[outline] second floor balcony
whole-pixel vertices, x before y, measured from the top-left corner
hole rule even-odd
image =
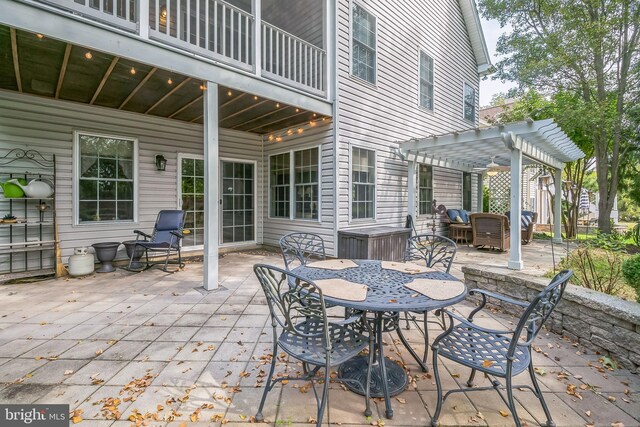
[[[45,3],[61,10],[136,34],[142,38],[153,40],[211,60],[217,61],[320,96],[326,96],[327,78],[325,1],[311,0],[288,2],[286,10],[279,0],[44,0],[36,0],[35,3]]]

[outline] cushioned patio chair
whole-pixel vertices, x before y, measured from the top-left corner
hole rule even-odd
[[[266,296],[271,316],[273,332],[273,345],[270,371],[266,378],[265,388],[256,415],[256,421],[260,422],[264,420],[262,412],[267,395],[279,381],[310,381],[312,386],[317,405],[316,425],[320,427],[328,400],[331,366],[337,366],[356,356],[365,348],[369,349],[369,366],[364,383],[353,380],[365,393],[365,416],[371,416],[370,399],[371,367],[373,363],[373,335],[366,321],[344,325],[330,322],[328,317],[322,292],[314,283],[285,270],[262,264],[256,264],[254,271]],[[281,351],[310,367],[300,376],[293,375],[274,378],[274,371]],[[322,388],[320,394],[316,389],[316,384],[321,384]],[[325,370],[322,375],[318,375],[321,369]]]
[[[436,268],[449,273],[457,251],[457,246],[455,242],[443,236],[423,234],[411,237],[407,242],[407,249],[405,255],[405,261],[418,261],[427,267],[432,268]],[[419,358],[404,336],[400,327],[397,328],[398,335],[403,344],[421,367],[423,371],[427,371],[427,361],[429,349],[429,339],[427,323],[432,321],[428,321],[428,312],[422,312],[418,313],[412,312],[405,312],[406,329],[410,328],[409,320],[415,324],[417,329],[424,337],[425,348],[422,358]],[[441,314],[442,322],[433,321],[444,328],[444,319]]]
[[[431,421],[432,427],[437,427],[442,405],[446,398],[453,393],[489,390],[496,390],[511,412],[516,426],[521,427],[512,390],[525,388],[531,390],[541,403],[549,427],[555,425],[537,381],[532,361],[532,343],[560,300],[573,271],[565,270],[556,275],[547,287],[535,297],[531,303],[514,300],[501,295],[478,289],[469,291],[469,295],[481,295],[481,303],[466,319],[449,311],[445,311],[450,323],[445,332],[436,338],[432,346],[434,377],[437,389],[437,405]],[[513,306],[523,312],[514,330],[498,330],[481,327],[473,323],[473,316],[484,308],[489,297]],[[465,388],[450,390],[443,396],[438,367],[438,356],[471,368],[471,372]],[[513,385],[513,377],[528,370],[533,387],[526,385]],[[475,387],[473,382],[477,370],[483,373],[490,379],[491,386]],[[505,386],[500,383],[499,379],[505,379]],[[506,390],[508,396],[503,395],[502,390]]]
[[[535,230],[535,223],[537,222],[538,214],[537,212],[527,211],[523,210],[521,213],[521,240],[524,245],[530,243],[533,238],[533,234]],[[511,218],[509,210],[505,214],[509,219]]]
[[[510,248],[509,219],[504,215],[488,213],[472,213],[470,217],[472,229],[473,243],[473,247],[488,247],[498,249],[501,251],[505,251]]]
[[[326,260],[324,241],[319,235],[311,233],[291,233],[282,237],[279,241],[279,245],[281,249],[286,269],[290,270],[301,265],[305,265],[312,260]]]
[[[132,270],[131,265],[138,249],[143,249],[145,254],[146,266],[142,269],[145,270],[156,264],[163,264],[162,270],[166,272],[169,264],[177,264],[169,261],[171,254],[177,254],[178,258],[177,263],[178,267],[174,272],[184,267],[181,257],[181,241],[183,237],[183,230],[186,212],[181,210],[161,210],[158,214],[152,234],[148,234],[138,230],[134,230],[136,237],[135,245],[131,255],[127,269]],[[149,252],[156,253],[161,253],[165,255],[164,261],[160,262],[150,262],[149,257]]]

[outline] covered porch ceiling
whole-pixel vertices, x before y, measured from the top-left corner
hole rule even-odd
[[[399,143],[399,152],[407,160],[471,172],[484,169],[491,160],[502,166],[510,166],[512,149],[519,149],[523,155],[523,164],[540,163],[560,170],[566,163],[580,159],[585,155],[571,140],[552,119],[535,121],[530,120],[480,129],[474,129],[446,134],[408,140]]]
[[[183,121],[203,124],[203,100],[204,82],[179,73],[69,43],[38,34],[0,25],[0,89],[99,106]],[[219,86],[219,127],[261,134],[266,134],[301,125],[310,121],[324,118],[320,114],[275,100],[264,98],[228,87]]]

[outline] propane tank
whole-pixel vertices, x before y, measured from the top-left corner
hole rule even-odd
[[[68,265],[68,271],[71,276],[83,276],[91,274],[94,272],[94,257],[92,253],[88,253],[86,247],[82,247],[74,249],[74,255],[69,256]]]

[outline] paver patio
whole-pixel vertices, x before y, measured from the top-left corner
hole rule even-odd
[[[194,426],[249,423],[259,401],[272,337],[267,305],[251,267],[258,262],[283,265],[279,256],[271,253],[229,253],[220,260],[221,288],[208,294],[201,287],[201,264],[190,264],[180,273],[168,274],[154,269],[137,275],[123,271],[80,279],[53,280],[0,287],[0,403],[68,403],[72,410],[82,409],[80,426],[129,426],[129,416],[143,418],[149,412],[150,425],[179,426],[184,422]],[[553,334],[544,332],[537,340],[534,360],[545,395],[557,426],[611,425],[640,426],[640,377],[622,369],[612,371],[602,368],[596,356]],[[394,335],[387,335],[385,353],[404,363],[413,380],[407,390],[393,399],[394,419],[384,419],[384,404],[375,398],[371,420],[363,416],[362,398],[332,383],[326,424],[370,425],[380,419],[387,425],[427,425],[435,405],[435,384],[430,375],[421,372]],[[494,391],[456,394],[445,402],[441,425],[514,425],[511,416],[503,417],[499,411],[508,409]],[[306,425],[316,415],[313,393],[294,381],[276,388],[269,394],[264,414],[270,425]],[[530,392],[518,391],[519,415],[530,426],[544,421],[541,407]],[[468,369],[443,361],[442,373],[445,390],[465,383]],[[503,313],[488,312],[477,320],[484,326],[512,327],[515,319]],[[489,256],[482,258],[463,248],[460,252],[458,265],[467,262],[492,262]],[[287,362],[278,355],[278,372],[302,369],[299,365]],[[418,350],[422,350],[421,337],[413,329],[406,334]],[[455,308],[464,315],[473,306],[467,302]],[[537,248],[542,261],[548,252],[543,244]],[[567,394],[568,385],[576,385],[576,395]],[[120,412],[120,421],[113,420],[115,410]],[[431,337],[439,331],[435,325]],[[524,374],[521,382],[529,384]]]

